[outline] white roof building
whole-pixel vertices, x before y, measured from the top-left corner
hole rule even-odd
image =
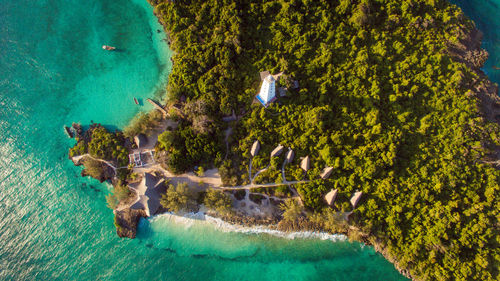
[[[262,105],[266,106],[270,103],[274,101],[276,98],[276,82],[275,78],[271,75],[267,75],[263,80],[260,91],[256,98],[262,103]]]

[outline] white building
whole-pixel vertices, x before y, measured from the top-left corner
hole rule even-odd
[[[263,77],[263,80],[260,91],[256,98],[257,98],[262,105],[266,106],[270,103],[276,100],[276,80],[272,75],[268,74],[270,72],[266,72],[267,76]],[[262,76],[262,72],[261,75]]]

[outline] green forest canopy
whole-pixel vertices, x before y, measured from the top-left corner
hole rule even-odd
[[[155,10],[161,17],[170,33],[175,63],[169,77],[168,98],[174,102],[185,96],[188,103],[202,104],[182,121],[177,131],[163,137],[163,148],[178,158],[168,160],[178,172],[209,160],[221,166],[224,153],[222,115],[247,113],[235,126],[229,159],[223,163],[225,171],[239,172],[240,181],[245,181],[244,167],[248,163],[250,146],[257,138],[263,146],[262,153],[269,151],[279,143],[292,148],[298,156],[310,155],[313,165],[308,177],[315,179],[325,165],[336,167],[329,181],[299,186],[307,207],[320,212],[323,202],[317,199],[331,188],[339,188],[339,198],[346,198],[357,189],[366,194],[350,221],[381,241],[399,264],[417,277],[428,280],[498,280],[500,263],[499,209],[499,171],[480,161],[499,145],[499,128],[480,117],[476,99],[467,93],[481,78],[464,64],[454,61],[447,52],[448,48],[473,27],[458,8],[444,0],[417,0],[265,1],[204,1],[158,1]],[[279,82],[290,89],[288,95],[266,109],[252,102],[259,86],[259,71],[269,70],[273,73],[284,71],[288,78]],[[200,113],[218,126],[204,128],[204,122],[198,122]],[[300,89],[290,90],[291,79],[299,80]],[[293,172],[288,174],[297,178],[302,174]],[[344,208],[340,199],[336,208]],[[175,145],[167,146],[174,139]]]

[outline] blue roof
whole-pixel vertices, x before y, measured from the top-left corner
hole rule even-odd
[[[261,98],[258,94],[257,97],[256,97],[259,102],[263,105],[266,106],[266,104]]]
[[[275,82],[276,81],[272,75],[268,75],[263,81],[258,96],[257,94],[257,99],[265,106],[270,103],[276,99],[276,95]]]

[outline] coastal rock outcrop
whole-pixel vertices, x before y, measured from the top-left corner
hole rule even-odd
[[[464,30],[460,31],[461,35],[459,40],[457,42],[449,44],[448,51],[451,56],[457,61],[464,63],[469,67],[475,70],[479,70],[483,66],[487,59],[489,55],[487,51],[481,48],[481,42],[483,35],[481,31],[475,28],[473,28],[468,31]]]
[[[136,237],[138,223],[141,217],[147,217],[145,212],[143,210],[139,210],[135,209],[125,208],[126,209],[118,210],[114,210],[115,218],[115,223],[117,234],[120,237],[132,238],[132,239]]]
[[[101,183],[107,180],[113,181],[111,180],[115,179],[115,171],[108,165],[107,165],[103,162],[96,162],[99,163],[99,168],[100,172],[99,173],[95,173],[89,172],[87,168],[83,169],[81,172],[81,176],[84,177],[89,176],[94,178],[100,181]],[[88,155],[79,155],[81,156],[68,157],[71,159],[75,166],[79,166],[84,165],[84,161],[87,156],[88,158]]]
[[[488,58],[489,55],[487,51],[481,48],[481,42],[484,34],[476,28],[473,28],[468,31],[462,29],[460,39],[455,43],[449,44],[448,51],[449,55],[456,61],[464,63],[478,75],[468,87],[471,89],[469,95],[476,97],[478,100],[478,105],[482,114],[488,121],[500,124],[500,98],[498,95],[498,86],[490,80],[481,69]]]
[[[375,251],[383,255],[385,259],[392,263],[398,272],[405,277],[414,281],[420,281],[420,279],[415,278],[417,277],[412,276],[409,270],[404,268],[401,266],[396,258],[390,255],[386,247],[382,246],[378,241],[374,242],[367,240],[363,242],[368,245],[372,245],[374,247]]]

